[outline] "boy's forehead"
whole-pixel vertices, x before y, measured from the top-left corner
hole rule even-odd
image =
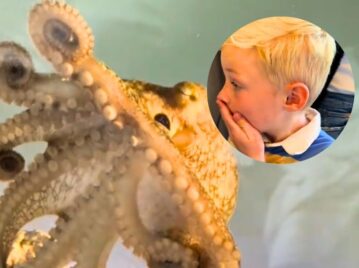
[[[260,59],[257,51],[253,48],[239,48],[233,45],[226,45],[222,47],[221,54],[221,61],[223,69],[228,72],[239,73],[242,69],[246,70],[249,66],[253,68],[254,67],[259,67]]]
[[[233,45],[226,45],[222,47],[221,60],[222,68],[224,72],[229,75],[233,75],[234,78],[239,79],[238,81],[246,83],[246,85],[258,85],[262,83],[274,85],[268,76],[264,64],[259,55],[256,48],[240,48]]]

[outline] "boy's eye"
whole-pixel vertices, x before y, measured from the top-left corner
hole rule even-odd
[[[242,87],[234,81],[231,81],[232,86],[236,89],[240,89]]]

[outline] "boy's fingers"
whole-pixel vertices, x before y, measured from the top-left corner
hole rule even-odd
[[[239,126],[243,129],[247,131],[249,131],[256,130],[254,131],[258,132],[244,117],[237,112],[233,114],[233,119],[236,123]]]
[[[237,125],[244,133],[249,140],[249,131],[251,130],[251,126],[244,117],[243,117],[237,112],[236,111],[233,115],[233,120]]]
[[[218,100],[217,99],[217,103],[219,107],[222,118],[232,138],[237,139],[244,141],[249,139],[249,137],[244,128],[237,124],[234,120],[228,108],[222,101]],[[244,118],[240,119],[244,121]],[[240,118],[241,116],[237,113]]]
[[[243,122],[243,117],[237,112],[236,111],[233,115],[233,117],[232,117],[235,122],[237,123],[241,123],[242,120]]]
[[[244,141],[248,141],[251,140],[251,136],[254,135],[259,134],[258,130],[255,129],[242,115],[237,112],[236,112],[232,115],[229,110],[227,106],[221,101],[217,99],[217,103],[219,107],[222,118],[228,130],[233,137],[236,137],[244,142]]]
[[[235,122],[233,121],[232,116],[229,111],[227,107],[222,101],[218,100],[217,99],[217,104],[219,107],[220,112],[223,120],[226,126],[230,132],[235,130],[237,126]]]

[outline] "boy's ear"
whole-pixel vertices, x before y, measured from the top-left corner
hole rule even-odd
[[[306,84],[301,82],[294,82],[296,83],[291,83],[287,85],[286,90],[286,95],[285,106],[288,110],[293,111],[297,111],[301,110],[306,107],[306,105],[309,99],[309,90]]]

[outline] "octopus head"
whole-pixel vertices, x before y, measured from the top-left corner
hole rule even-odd
[[[205,130],[213,125],[207,108],[204,104],[206,103],[206,90],[201,85],[191,82],[182,82],[177,84],[172,87],[165,87],[138,81],[132,81],[124,80],[125,89],[130,97],[135,101],[140,109],[148,118],[154,122],[154,126],[160,132],[168,137],[180,151],[187,149],[199,138],[204,138]]]

